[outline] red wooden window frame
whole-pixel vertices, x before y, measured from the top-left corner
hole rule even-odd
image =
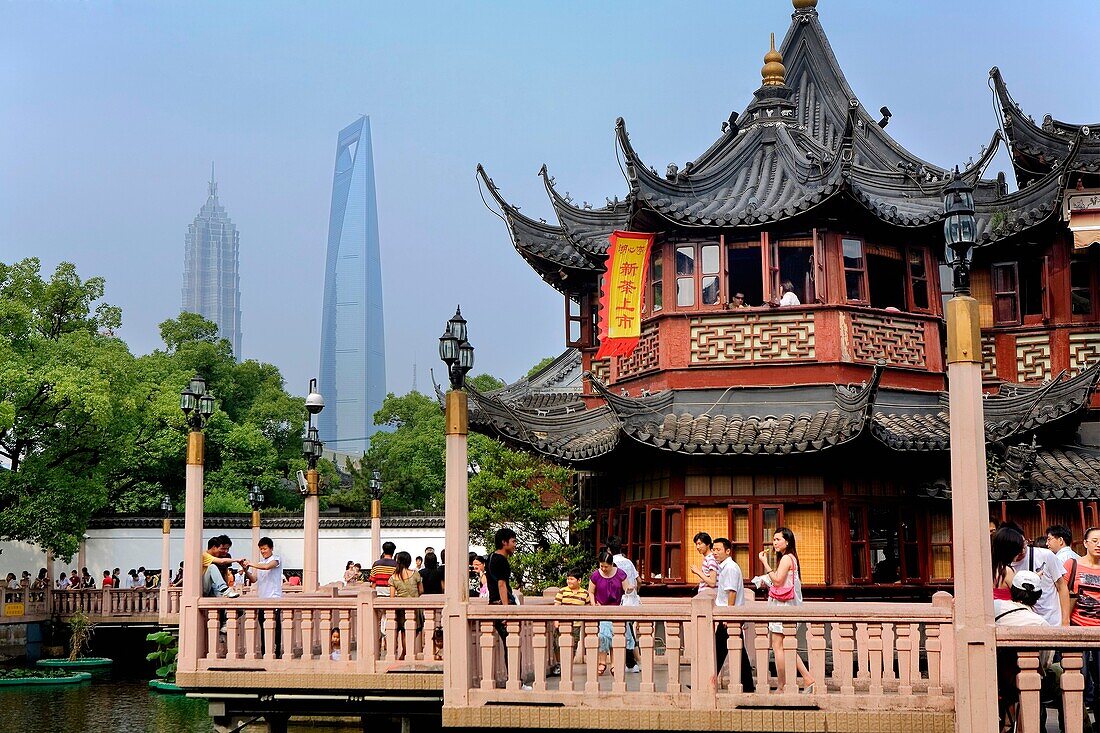
[[[1091,247],[1085,250],[1071,252],[1068,267],[1069,286],[1068,291],[1069,302],[1068,311],[1073,321],[1091,321],[1096,320],[1100,311],[1100,256],[1098,247]],[[1088,312],[1074,313],[1073,308],[1073,293],[1078,290],[1084,290],[1089,303],[1089,308]],[[1074,287],[1073,282],[1074,271],[1081,269],[1089,276],[1087,285]]]
[[[869,304],[869,289],[867,279],[866,244],[863,238],[843,234],[840,238],[840,250],[843,272],[844,294],[846,302],[864,304]],[[847,242],[858,243],[860,250],[860,265],[856,267],[848,267],[844,250]],[[848,283],[850,274],[858,277],[859,289],[859,297],[854,298],[850,296]]]
[[[925,313],[930,313],[932,309],[933,298],[929,288],[929,276],[930,268],[927,249],[923,247],[907,247],[903,254],[906,264],[907,300],[910,312]],[[924,276],[918,278],[913,273],[913,265],[918,261],[923,268]],[[917,292],[923,292],[925,299],[925,306],[917,306],[916,297]],[[923,283],[922,287],[917,283]]]
[[[991,264],[990,277],[990,284],[993,301],[993,316],[995,325],[1020,325],[1021,319],[1018,262],[996,262]],[[1011,284],[1006,280],[1011,277]]]

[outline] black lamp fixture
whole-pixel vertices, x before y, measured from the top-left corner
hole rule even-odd
[[[370,479],[369,480],[369,486],[371,493],[372,499],[379,500],[381,499],[382,489],[381,471],[377,468],[372,470]]]
[[[956,166],[954,177],[944,191],[944,233],[946,246],[945,251],[946,262],[953,269],[953,287],[955,295],[970,295],[969,272],[976,235],[976,226],[973,196],[973,188],[962,179]]]
[[[162,499],[160,507],[164,518],[169,520],[173,507],[171,499],[166,493]]]
[[[313,416],[318,414],[323,410],[325,405],[323,396],[317,391],[317,380],[314,378],[310,380],[309,393],[306,399],[306,406],[308,419],[306,436],[303,440],[303,456],[307,461],[310,469],[316,469],[317,463],[323,453],[324,445],[319,438],[319,430],[312,424]]]
[[[455,314],[448,322],[445,330],[439,341],[439,353],[440,357],[448,367],[448,374],[452,389],[462,389],[465,383],[465,377],[473,367],[474,359],[474,348],[467,339],[467,323],[458,307]]]
[[[201,375],[195,374],[181,393],[180,402],[180,408],[185,414],[188,426],[193,430],[197,431],[203,428],[215,411],[214,394],[207,389],[206,381]]]
[[[251,506],[254,511],[259,511],[264,501],[264,496],[263,492],[258,485],[253,485],[249,491],[248,498]]]

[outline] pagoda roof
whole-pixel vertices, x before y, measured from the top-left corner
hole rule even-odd
[[[636,396],[616,395],[591,375],[587,377],[604,404],[589,408],[581,396],[579,351],[569,350],[536,375],[487,394],[471,389],[470,421],[473,428],[562,462],[583,462],[612,453],[625,438],[652,448],[687,455],[783,455],[819,452],[848,443],[867,433],[888,449],[900,452],[946,451],[949,447],[949,415],[947,393],[879,389],[883,367],[877,364],[866,383],[854,386],[824,385],[678,390]],[[1088,407],[1090,394],[1100,379],[1099,361],[1071,378],[1062,375],[1043,385],[986,396],[983,402],[988,444],[1005,444],[1078,425]]]
[[[1000,112],[1004,133],[1008,143],[1018,183],[1022,188],[1058,169],[1087,172],[1100,172],[1100,123],[1090,125],[1066,123],[1055,119],[1049,114],[1045,116],[1041,125],[1037,124],[1011,96],[999,69],[994,66],[989,73]]]
[[[989,498],[994,501],[1028,501],[1065,499],[1095,501],[1100,499],[1100,449],[1077,445],[1069,445],[1045,448],[1033,443],[1008,446],[1002,455],[998,453],[989,456],[988,486]],[[949,499],[951,495],[950,485],[945,481],[938,481],[922,487],[922,494],[934,498]]]

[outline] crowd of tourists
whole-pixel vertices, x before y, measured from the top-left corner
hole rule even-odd
[[[135,569],[130,569],[124,576],[119,568],[103,571],[102,578],[98,581],[85,566],[78,572],[75,568],[68,572],[62,571],[55,580],[50,579],[46,568],[41,568],[36,578],[32,579],[29,571],[23,571],[20,577],[11,572],[7,573],[4,588],[8,591],[43,591],[49,588],[63,591],[102,588],[127,589],[141,589],[159,587],[161,580],[160,573],[147,573],[146,568],[142,566]],[[173,584],[178,584],[182,581],[181,577],[174,579]]]
[[[1020,526],[1012,522],[1000,522],[990,519],[994,619],[997,626],[1023,626],[1052,627],[1063,626],[1100,627],[1100,527],[1087,528],[1082,539],[1086,555],[1080,557],[1073,549],[1074,540],[1071,531],[1063,525],[1052,525],[1043,536],[1028,539]],[[1002,723],[1012,725],[1017,713],[1019,697],[1015,678],[1019,671],[1014,650],[998,650],[998,684]],[[1047,703],[1059,708],[1061,667],[1060,655],[1047,652],[1040,657],[1044,719]],[[1085,701],[1100,718],[1100,652],[1087,650],[1084,659]]]

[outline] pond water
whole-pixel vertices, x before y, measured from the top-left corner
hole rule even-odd
[[[143,638],[151,629],[107,629],[97,629],[91,645],[91,656],[111,657],[116,661],[108,670],[89,670],[93,679],[81,684],[58,686],[0,686],[0,730],[25,733],[213,733],[214,729],[205,700],[157,693],[146,686],[153,673],[153,665],[143,658],[152,647]],[[289,727],[295,732],[324,730],[328,733],[347,733],[361,728],[327,725],[320,727],[305,723]],[[257,724],[245,728],[243,733],[265,733],[267,725]]]

